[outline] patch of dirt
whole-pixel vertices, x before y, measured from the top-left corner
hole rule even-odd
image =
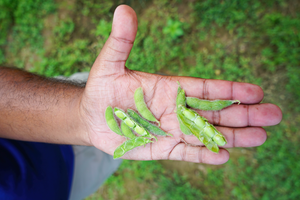
[[[275,72],[264,72],[260,75],[263,81],[261,85],[261,86],[264,91],[264,98],[263,102],[273,103],[280,104],[281,109],[287,109],[289,100],[291,100],[291,95],[287,92],[285,87],[288,81],[287,77],[286,76],[286,72],[285,68],[281,68],[283,69],[279,69]]]
[[[53,47],[53,39],[54,37],[53,30],[57,25],[57,20],[58,20],[56,15],[55,14],[51,14],[45,18],[44,25],[43,34],[42,32],[44,39],[44,48],[46,52],[50,51]]]
[[[122,185],[125,187],[119,188],[107,188],[112,186],[101,186],[94,194],[90,195],[88,199],[92,199],[101,197],[103,199],[125,200],[132,199],[142,199],[142,198],[145,194],[145,193],[149,191],[149,188],[154,188],[153,184],[156,184],[155,181],[149,182],[139,182],[134,179],[130,179],[126,177],[126,173],[126,172],[122,174],[118,174],[121,176],[125,176],[122,181],[126,184]],[[119,191],[123,189],[123,192]],[[150,195],[152,194],[148,194],[146,195]]]
[[[123,4],[128,5],[133,8],[136,13],[138,17],[138,18],[143,15],[143,14],[147,8],[148,8],[153,4],[153,0],[141,0],[137,1],[129,0],[124,0],[122,1],[115,1],[115,5],[118,5]]]

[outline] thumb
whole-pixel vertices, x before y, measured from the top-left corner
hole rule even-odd
[[[132,48],[136,36],[137,30],[137,17],[135,12],[130,6],[122,5],[117,7],[114,13],[112,28],[112,31],[109,37],[99,55],[94,63],[91,71],[91,75],[101,76],[119,73],[124,73],[125,69],[125,64],[128,57]]]

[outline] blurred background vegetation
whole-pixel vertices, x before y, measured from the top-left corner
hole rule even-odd
[[[0,0],[0,65],[14,66],[49,77],[60,75],[68,76],[79,71],[89,71],[96,57],[110,34],[113,11],[119,4],[124,3],[134,8],[138,15],[139,27],[135,44],[126,65],[129,69],[161,74],[200,77],[253,83],[260,85],[265,91],[264,102],[274,103],[282,108],[284,119],[278,126],[266,127],[268,139],[264,145],[256,148],[238,148],[230,150],[231,157],[228,163],[218,166],[172,161],[124,161],[118,171],[95,193],[86,199],[249,199],[300,199],[300,150],[298,146],[300,141],[300,102],[300,2],[296,0],[150,0],[65,0],[61,1],[49,0]]]

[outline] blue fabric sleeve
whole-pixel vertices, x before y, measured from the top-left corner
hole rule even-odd
[[[26,199],[39,200],[43,199],[60,200],[68,200],[72,182],[74,163],[74,155],[72,146],[68,145],[61,145],[41,143],[20,141],[4,139],[0,138],[0,199],[5,200],[7,199],[12,200],[16,199],[21,200]]]

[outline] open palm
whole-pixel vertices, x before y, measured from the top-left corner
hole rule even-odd
[[[266,139],[266,132],[259,126],[268,126],[278,124],[281,120],[281,111],[277,106],[270,104],[257,104],[263,99],[263,92],[259,86],[250,84],[216,80],[206,80],[197,78],[168,76],[163,76],[128,70],[125,65],[134,41],[137,29],[137,19],[134,11],[129,6],[119,6],[115,12],[112,32],[104,47],[93,65],[80,105],[80,116],[86,128],[90,143],[101,150],[113,155],[114,150],[125,141],[125,138],[111,131],[106,124],[104,113],[108,105],[126,110],[130,108],[136,110],[133,97],[135,89],[139,87],[143,88],[146,102],[150,110],[161,123],[161,128],[165,131],[174,135],[174,137],[166,137],[158,136],[158,141],[135,149],[125,154],[122,158],[138,160],[152,160],[163,159],[180,160],[213,164],[222,164],[228,160],[229,154],[225,149],[221,149],[218,155],[207,150],[196,137],[184,135],[180,130],[175,111],[178,84],[179,80],[187,95],[204,99],[237,99],[241,101],[242,105],[234,105],[221,111],[199,112],[220,130],[229,142],[223,147],[251,147],[263,144]]]

